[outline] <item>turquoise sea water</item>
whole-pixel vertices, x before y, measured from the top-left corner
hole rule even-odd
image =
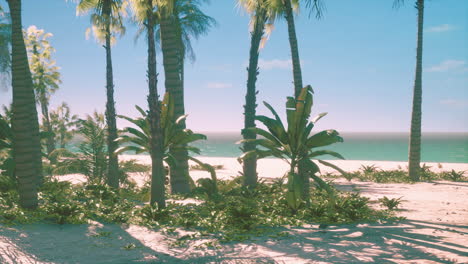
[[[335,144],[326,148],[341,153],[347,160],[403,161],[407,161],[408,153],[408,134],[404,133],[342,133],[345,142]],[[422,139],[422,162],[439,162],[468,163],[468,133],[424,133]],[[241,135],[237,133],[226,132],[220,133],[206,132],[208,140],[193,144],[201,149],[201,156],[216,157],[237,157],[241,154],[240,145],[234,144],[241,139]],[[74,138],[71,149],[75,151],[79,138]],[[332,159],[334,157],[324,156],[323,159]]]
[[[406,161],[408,156],[408,134],[404,133],[342,133],[345,142],[335,144],[326,148],[341,153],[347,160]],[[425,133],[422,139],[422,162],[439,162],[468,163],[468,133]],[[208,140],[203,142],[196,143],[195,145],[202,149],[202,156],[225,157],[238,157],[241,152],[238,145],[234,144],[242,137],[237,133],[206,133]],[[328,155],[326,159],[332,159]]]

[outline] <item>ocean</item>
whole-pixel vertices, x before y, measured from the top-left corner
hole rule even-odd
[[[408,142],[409,135],[405,133],[355,133],[340,133],[344,140],[344,143],[339,143],[323,148],[338,152],[348,160],[396,161],[407,161],[408,157]],[[468,163],[468,133],[424,133],[422,137],[422,151],[421,158],[422,162]],[[207,140],[194,143],[194,146],[201,148],[201,156],[214,157],[238,157],[241,153],[240,146],[235,143],[241,139],[240,133],[228,132],[206,132]],[[76,151],[76,147],[79,142],[79,137],[75,137],[72,141],[69,148]],[[336,159],[329,156],[323,156],[323,159]]]
[[[406,133],[340,133],[345,142],[336,144],[323,148],[335,151],[341,154],[348,160],[364,160],[387,161],[407,161],[408,157],[408,147],[409,135]],[[468,133],[424,133],[422,139],[422,151],[421,158],[422,162],[437,162],[468,163]],[[224,133],[206,133],[208,140],[195,143],[194,145],[200,148],[202,156],[221,157],[237,157],[241,154],[240,145],[234,144],[241,139],[240,133]],[[332,157],[328,156],[324,156],[323,159],[335,159]]]

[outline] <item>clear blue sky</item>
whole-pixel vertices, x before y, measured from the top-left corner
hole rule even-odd
[[[416,11],[413,0],[406,1],[406,5],[397,10],[392,9],[392,0],[384,1],[367,0],[355,1],[342,1],[330,0],[326,2],[326,12],[321,20],[309,18],[305,9],[297,18],[297,32],[302,63],[304,84],[311,84],[315,90],[314,113],[329,112],[328,116],[320,121],[319,129],[335,128],[339,131],[408,131],[409,127],[415,64],[416,32]],[[198,60],[186,66],[186,106],[189,127],[197,131],[238,131],[243,125],[243,111],[249,43],[248,16],[237,8],[234,0],[213,0],[202,9],[219,23],[208,35],[193,43]],[[423,66],[423,131],[468,131],[468,1],[462,0],[426,0]],[[89,24],[89,17],[75,17],[75,4],[59,0],[23,0],[23,27],[34,25],[54,34],[51,43],[56,49],[55,58],[61,69],[63,83],[50,102],[53,109],[63,101],[69,102],[73,112],[82,116],[95,110],[104,111],[105,101],[105,50],[92,39],[86,40],[85,31]],[[127,33],[113,48],[113,61],[115,81],[115,94],[118,114],[136,115],[134,104],[146,106],[147,87],[146,80],[146,45],[144,38],[134,43],[135,27],[128,23]],[[279,20],[266,46],[261,52],[261,66],[258,84],[259,101],[268,101],[283,114],[285,97],[293,93],[292,76],[286,27],[284,20]],[[11,102],[11,92],[4,89],[0,91],[0,105]],[[163,92],[163,72],[160,63],[157,70],[160,74],[159,90]],[[266,113],[264,106],[259,102],[259,113]],[[5,1],[0,0],[1,6],[6,6]],[[127,125],[119,120],[119,126]],[[158,52],[159,62],[162,58]]]

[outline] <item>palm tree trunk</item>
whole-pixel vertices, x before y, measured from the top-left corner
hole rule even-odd
[[[50,133],[52,133],[52,127],[50,121],[48,109],[48,103],[46,98],[42,98],[40,103],[41,105],[41,110],[43,117],[43,124],[47,133],[46,144],[47,153],[48,157],[55,149],[55,147],[54,136]],[[51,160],[51,162],[55,162],[55,160]]]
[[[164,171],[162,145],[163,145],[162,131],[160,119],[160,111],[159,98],[157,88],[157,83],[156,54],[154,32],[153,4],[151,0],[147,0],[148,8],[147,12],[148,18],[147,28],[148,46],[148,80],[149,94],[148,98],[150,127],[150,152],[152,163],[151,193],[150,200],[151,205],[157,202],[159,210],[166,207],[165,198],[165,173]]]
[[[409,175],[412,181],[419,181],[420,175],[421,144],[421,130],[422,108],[422,62],[423,40],[423,32],[424,0],[417,0],[416,7],[418,11],[417,53],[416,60],[416,69],[414,86],[412,110],[411,125],[409,151]]]
[[[172,16],[163,16],[160,23],[161,35],[161,47],[162,49],[166,91],[170,93],[174,101],[174,121],[185,113],[184,104],[184,92],[182,86],[180,71],[181,57],[177,36]],[[188,155],[187,150],[169,150],[178,164],[170,170],[171,187],[172,193],[190,193]],[[185,122],[180,122],[176,129],[185,129],[186,127]]]
[[[299,55],[298,44],[295,27],[294,16],[291,4],[291,0],[283,0],[285,7],[285,17],[287,22],[289,39],[290,46],[292,59],[293,69],[294,93],[295,97],[299,96],[300,92],[303,87],[302,80],[302,75]]]
[[[258,65],[260,44],[264,33],[266,18],[266,11],[261,8],[257,9],[253,32],[251,34],[251,43],[249,56],[249,65],[247,69],[248,73],[247,86],[247,92],[245,97],[246,103],[244,106],[245,111],[244,114],[244,129],[242,133],[244,139],[256,139],[256,134],[246,129],[255,127],[256,105],[256,84],[258,73]],[[257,161],[256,156],[248,159],[244,160],[243,164],[244,186],[252,188],[256,186],[258,177],[256,169],[257,169]],[[256,145],[252,143],[245,143],[243,147],[244,152],[255,150]]]
[[[32,79],[29,67],[27,55],[23,37],[21,15],[21,0],[8,0],[11,15],[12,25],[12,76],[13,98],[12,110],[13,112],[11,123],[13,132],[13,148],[15,164],[15,171],[18,182],[20,201],[20,205],[25,208],[36,208],[38,204],[37,186],[42,183],[42,165],[38,118]]]
[[[288,33],[292,59],[293,69],[294,90],[294,94],[296,98],[299,96],[300,92],[303,87],[302,80],[302,75],[299,55],[298,44],[296,33],[294,20],[294,16],[291,4],[291,0],[283,0],[285,7],[286,19],[288,27]],[[303,187],[302,198],[307,202],[310,196],[310,179],[307,171],[304,167],[302,163],[298,163],[298,173],[303,183]]]
[[[106,118],[108,134],[107,138],[108,152],[109,161],[107,175],[107,183],[110,187],[117,188],[119,187],[119,180],[118,157],[115,151],[117,148],[117,144],[115,141],[117,138],[116,115],[114,96],[113,71],[112,67],[111,46],[111,37],[110,26],[109,21],[106,26],[105,46],[106,54],[106,92],[107,96],[106,111]],[[110,2],[106,0],[105,4],[108,6],[104,10],[108,18],[111,16],[111,9]]]

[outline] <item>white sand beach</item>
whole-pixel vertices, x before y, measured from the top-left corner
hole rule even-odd
[[[177,229],[178,235],[151,230],[141,226],[107,224],[94,222],[86,225],[68,225],[38,224],[15,226],[0,226],[0,263],[258,263],[468,263],[468,182],[457,182],[439,181],[427,183],[407,184],[385,184],[338,179],[334,182],[340,190],[357,191],[375,201],[384,196],[391,198],[402,197],[402,203],[398,212],[398,216],[403,216],[408,219],[397,223],[368,223],[348,225],[331,226],[324,230],[318,228],[318,224],[301,227],[285,227],[280,230],[290,234],[285,237],[257,237],[245,242],[221,244],[219,248],[203,248],[197,247],[207,240],[198,240],[191,242],[185,247],[172,247],[171,244],[188,231]],[[203,157],[202,161],[215,165],[223,165],[223,169],[217,170],[218,178],[235,177],[242,168],[235,158],[225,158]],[[258,167],[259,178],[279,178],[285,173],[287,166],[284,162],[273,159],[260,160]],[[346,171],[358,170],[361,165],[375,165],[382,169],[390,169],[405,168],[406,162],[358,161],[331,161]],[[426,163],[435,171],[447,170],[468,171],[468,163]],[[149,163],[149,156],[122,155],[121,160],[136,159],[143,163]],[[85,180],[79,175],[56,176],[62,180],[78,182]],[[209,173],[193,170],[191,174],[193,178],[209,177]],[[109,236],[104,237],[94,236],[99,232],[109,232]],[[127,250],[123,249],[127,244],[134,244],[135,248]],[[322,172],[331,172],[331,169],[321,167]],[[143,179],[134,179],[140,184]]]

